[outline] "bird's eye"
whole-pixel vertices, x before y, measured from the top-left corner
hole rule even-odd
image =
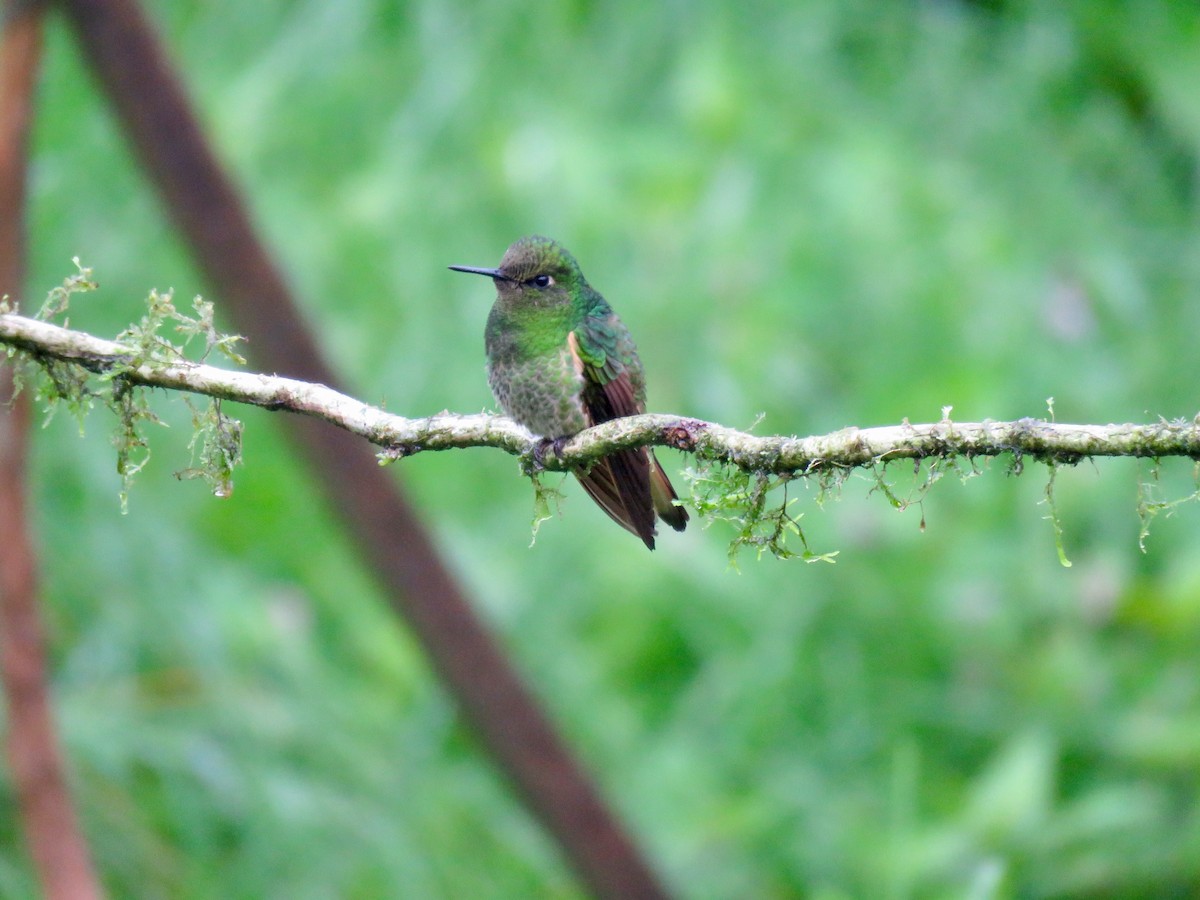
[[[532,279],[532,284],[540,288],[544,288],[548,287],[554,283],[553,278],[546,274],[540,274]]]

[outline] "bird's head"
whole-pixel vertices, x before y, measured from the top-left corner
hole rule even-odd
[[[541,236],[532,236],[519,239],[509,247],[497,269],[465,266],[449,266],[453,270],[492,277],[501,301],[517,306],[551,307],[569,304],[579,288],[587,285],[576,259],[560,243]]]

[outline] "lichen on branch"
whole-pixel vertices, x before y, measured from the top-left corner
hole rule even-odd
[[[955,422],[947,416],[933,423],[845,429],[818,436],[757,436],[699,419],[662,414],[645,414],[614,420],[582,431],[529,467],[563,472],[586,465],[615,450],[641,446],[667,446],[749,471],[783,475],[809,475],[827,470],[866,467],[891,460],[942,457],[974,458],[1012,454],[1016,460],[1070,465],[1089,457],[1200,458],[1200,418],[1108,425],[1069,424],[1029,418],[1012,421]],[[129,384],[184,392],[320,418],[381,446],[386,458],[399,458],[426,451],[492,446],[531,461],[542,440],[508,418],[498,415],[441,413],[416,419],[389,413],[327,387],[280,376],[232,371],[170,355],[150,356],[145,331],[126,331],[121,340],[111,341],[11,313],[0,314],[0,342],[43,365],[70,364]]]
[[[117,414],[119,425],[115,441],[126,480],[145,464],[148,447],[140,431],[143,423],[156,421],[140,389],[154,387],[208,397],[209,408],[192,411],[197,434],[193,449],[195,465],[177,473],[182,477],[205,477],[219,496],[232,490],[232,469],[240,460],[241,423],[223,413],[222,400],[319,418],[379,445],[381,463],[428,451],[490,446],[517,456],[527,473],[585,468],[612,451],[642,446],[671,447],[694,455],[699,462],[692,497],[700,512],[734,520],[740,531],[735,546],[759,547],[780,556],[788,533],[800,536],[806,559],[829,559],[829,554],[812,554],[786,502],[773,508],[762,501],[768,490],[797,478],[817,476],[823,489],[859,467],[878,473],[883,465],[899,460],[942,461],[935,471],[989,457],[1010,456],[1014,472],[1033,459],[1052,469],[1093,457],[1200,458],[1200,417],[1143,423],[1087,425],[1026,418],[1014,421],[953,422],[946,407],[937,422],[866,428],[851,427],[817,436],[758,436],[699,419],[661,414],[645,414],[606,422],[553,445],[506,417],[488,414],[459,415],[447,412],[414,419],[389,413],[325,386],[278,376],[226,370],[204,362],[214,350],[238,363],[244,362],[233,349],[238,338],[222,334],[214,327],[212,305],[196,297],[193,317],[176,310],[170,293],[150,292],[146,317],[111,341],[23,315],[0,304],[0,345],[36,364],[46,373],[38,393],[51,407],[64,400],[80,415],[99,398]],[[93,288],[89,270],[83,268],[52,293],[42,313],[64,317],[73,294]],[[185,358],[187,344],[198,338],[205,344],[199,360]],[[162,333],[169,325],[184,338],[178,345]]]
[[[132,479],[150,460],[150,445],[143,432],[145,424],[163,424],[151,409],[144,389],[158,385],[140,373],[160,367],[190,363],[185,353],[196,338],[203,341],[202,361],[215,350],[238,365],[246,362],[234,349],[241,337],[222,334],[215,327],[213,305],[196,296],[192,304],[195,317],[176,309],[172,292],[150,291],[145,316],[119,334],[116,341],[80,340],[89,336],[65,328],[72,298],[97,289],[90,270],[74,260],[76,271],[50,292],[34,319],[21,319],[6,298],[0,299],[0,317],[20,322],[21,337],[8,343],[7,357],[23,356],[40,367],[47,376],[38,383],[37,396],[51,416],[61,406],[67,406],[80,421],[96,402],[102,402],[115,416],[118,423],[113,435],[118,471],[122,478],[121,505],[125,511]],[[194,434],[189,448],[199,464],[176,473],[179,478],[204,478],[219,496],[232,490],[231,468],[240,460],[241,423],[222,414],[219,398],[211,397],[204,410],[192,405]],[[164,330],[170,326],[183,340],[177,344]],[[21,366],[14,381],[19,390],[23,383]],[[62,318],[64,326],[51,325],[50,318]]]

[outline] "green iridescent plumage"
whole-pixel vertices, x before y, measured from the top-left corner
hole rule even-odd
[[[488,318],[485,334],[489,386],[505,413],[538,434],[554,439],[569,436],[601,422],[646,411],[644,371],[629,333],[603,297],[588,284],[573,256],[554,240],[533,235],[511,245],[496,269],[456,266],[450,268],[492,277],[498,295]],[[654,548],[656,515],[677,530],[683,530],[689,516],[676,502],[676,493],[650,450],[641,448],[611,454],[585,471],[574,472],[585,489],[612,518]]]

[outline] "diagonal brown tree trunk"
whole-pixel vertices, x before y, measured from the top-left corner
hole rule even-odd
[[[101,894],[71,799],[50,705],[43,628],[39,610],[36,559],[26,511],[26,456],[30,410],[28,395],[21,395],[12,403],[12,367],[0,366],[0,673],[7,705],[6,749],[24,833],[43,894],[52,900],[89,900]],[[0,293],[19,298],[24,278],[24,223],[28,133],[41,50],[42,12],[39,6],[7,4],[0,25]]]
[[[665,892],[645,860],[558,735],[441,560],[431,540],[394,480],[381,470],[367,445],[339,431],[303,417],[284,421],[293,443],[308,460],[317,483],[388,592],[395,609],[409,624],[484,745],[558,843],[584,883],[599,897],[662,897]],[[339,382],[303,321],[289,289],[254,230],[237,191],[209,147],[177,77],[135,0],[58,0],[79,34],[79,45],[118,114],[128,138],[203,273],[248,341],[259,368],[334,386]]]

